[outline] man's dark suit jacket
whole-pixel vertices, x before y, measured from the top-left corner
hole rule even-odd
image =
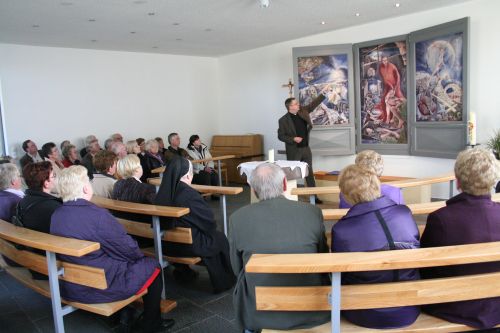
[[[286,154],[288,160],[294,160],[297,150],[297,143],[295,143],[293,139],[297,136],[296,130],[290,113],[288,112],[279,119],[278,139],[286,144]],[[309,104],[305,106],[301,106],[297,114],[301,118],[307,123],[307,141],[309,141],[309,134],[312,128],[312,123],[310,118],[310,114],[326,97],[321,94],[316,98]]]
[[[20,159],[21,173],[22,171],[23,167],[30,163],[32,163],[34,162],[32,157],[27,153]],[[40,150],[39,149],[38,153],[41,157],[42,155],[42,151]]]

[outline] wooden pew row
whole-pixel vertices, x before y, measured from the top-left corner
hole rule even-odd
[[[214,186],[204,185],[191,184],[190,186],[199,192],[203,194],[213,194],[221,196],[221,211],[223,216],[224,232],[227,237],[228,231],[227,212],[226,195],[235,195],[239,194],[243,192],[243,188],[241,187]],[[157,186],[157,191],[161,183],[161,178],[157,177],[158,178],[149,178],[148,183]]]
[[[442,200],[444,201],[439,201],[427,203],[411,204],[406,205],[411,209],[413,215],[422,215],[432,213],[438,209],[446,206],[446,201]],[[322,209],[323,215],[324,220],[339,220],[348,213],[348,209]],[[497,194],[492,195],[492,200],[496,202],[500,202],[500,193],[495,193]]]
[[[364,285],[340,285],[342,273],[351,272],[419,268],[500,261],[500,242],[485,243],[421,249],[389,251],[349,253],[301,254],[254,254],[246,265],[246,273],[332,273],[332,286],[294,287],[272,287],[260,286],[256,287],[256,306],[259,311],[331,311],[332,322],[314,328],[294,331],[315,333],[338,332],[380,332],[380,331],[357,326],[340,318],[340,310],[353,310],[442,303],[486,298],[500,296],[500,272],[447,278]],[[465,325],[453,323],[422,313],[414,324],[407,327],[396,329],[385,329],[384,332],[396,332],[401,333],[418,332],[422,333],[470,331],[474,329]],[[279,332],[283,331],[263,329],[262,333]]]
[[[220,174],[220,164],[222,160],[236,158],[236,155],[221,155],[223,156],[211,157],[213,158],[203,159],[191,160],[192,163],[203,163],[212,161],[216,161],[218,162],[218,166],[219,176]],[[161,167],[151,170],[152,173],[156,173],[160,174],[164,173],[165,169],[165,167]]]
[[[161,270],[163,279],[163,270],[168,264],[162,251],[161,241],[164,240],[183,242],[190,235],[190,231],[179,230],[164,232],[160,227],[160,217],[172,217],[177,218],[189,214],[189,208],[160,206],[143,204],[114,200],[93,195],[91,201],[96,205],[103,208],[114,211],[139,214],[151,216],[152,220],[152,227],[148,224],[141,222],[135,222],[122,219],[117,219],[130,234],[154,239],[154,250],[148,249],[143,252],[147,255],[152,255],[158,260]],[[162,291],[162,301],[161,306],[162,312],[167,312],[176,307],[176,301],[166,299],[165,288],[165,284]],[[167,235],[172,232],[172,235]]]
[[[80,257],[100,249],[99,243],[56,236],[15,226],[8,222],[0,220],[0,253],[22,266],[18,267],[5,266],[5,271],[21,283],[46,297],[51,298],[55,331],[59,333],[64,333],[64,325],[63,316],[76,310],[81,309],[101,315],[109,316],[131,303],[141,298],[147,291],[124,300],[110,303],[88,304],[66,300],[60,297],[59,286],[59,279],[77,284],[99,289],[107,289],[107,283],[104,269],[74,264],[57,260],[56,255],[61,254]],[[12,243],[27,246],[31,248],[46,251],[46,255],[37,254],[29,251],[17,249]],[[28,269],[48,275],[49,280],[34,280]],[[65,307],[60,304],[67,304]]]
[[[395,181],[385,182],[383,183],[385,184],[400,188],[404,188],[420,186],[429,185],[446,182],[450,182],[450,198],[453,192],[453,184],[455,177],[453,173],[442,175],[434,177],[423,178],[417,179],[411,179]],[[296,188],[291,190],[291,195],[306,195],[310,196],[310,201],[314,204],[316,195],[335,194],[339,194],[340,190],[339,186],[330,186],[326,187],[310,187]]]

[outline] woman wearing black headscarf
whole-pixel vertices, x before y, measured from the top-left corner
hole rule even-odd
[[[234,285],[235,277],[230,265],[229,248],[228,240],[224,234],[216,230],[216,225],[212,211],[199,193],[190,186],[193,176],[192,165],[190,161],[181,157],[172,159],[168,162],[162,178],[162,182],[154,203],[158,205],[185,207],[190,208],[190,213],[177,219],[165,219],[161,221],[162,229],[168,229],[176,227],[188,227],[192,229],[193,245],[165,242],[165,252],[172,256],[197,256],[202,258],[202,262],[206,265],[215,294],[229,289]]]

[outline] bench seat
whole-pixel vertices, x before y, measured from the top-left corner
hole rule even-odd
[[[191,265],[195,265],[201,262],[201,258],[199,257],[180,257],[164,256],[165,259],[170,263],[174,263]],[[155,257],[155,251],[154,247],[151,247],[147,248],[141,248],[141,251],[147,256],[151,257]]]

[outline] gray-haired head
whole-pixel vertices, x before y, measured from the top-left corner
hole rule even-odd
[[[284,187],[284,181],[285,175],[282,169],[278,166],[274,164],[268,163],[264,163],[255,168],[251,175],[250,184],[256,195],[260,200],[266,200],[275,198],[283,195]]]
[[[85,144],[86,148],[90,148],[90,146],[91,146],[93,142],[97,141],[97,139],[95,135],[88,135],[85,139]]]
[[[20,173],[18,169],[15,164],[11,163],[2,163],[4,164],[0,164],[0,190],[5,190],[12,187],[11,186],[12,182],[17,179],[20,178]]]

